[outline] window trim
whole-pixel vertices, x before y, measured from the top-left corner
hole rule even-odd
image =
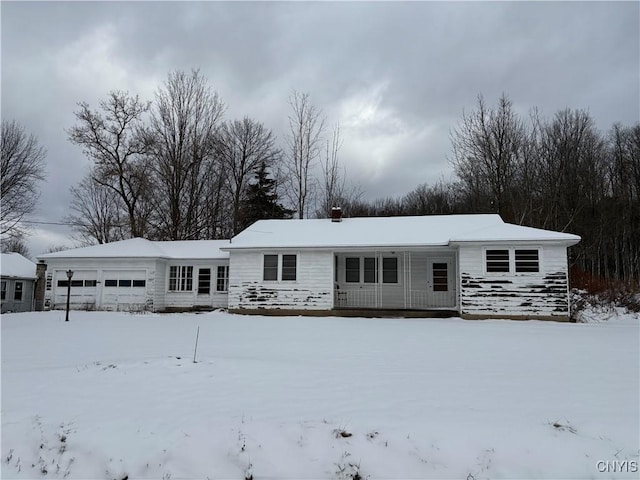
[[[297,254],[280,254],[281,272],[281,282],[297,282],[297,272],[298,258]],[[289,265],[285,266],[285,257],[289,257],[289,258],[293,257],[293,271],[291,272],[292,267]],[[285,278],[285,273],[287,273],[287,278]],[[291,273],[293,273],[292,277],[290,279]],[[285,268],[288,270],[285,271]]]
[[[168,275],[167,291],[172,293],[189,292],[193,292],[193,273],[194,265],[170,265]],[[172,289],[171,282],[172,279],[176,281]],[[172,276],[173,269],[175,269],[175,277]]]
[[[262,278],[263,282],[278,282],[279,278],[279,255],[271,253],[266,253],[262,255]],[[266,266],[268,256],[271,261],[275,256],[275,266],[272,265]],[[271,278],[271,274],[268,279],[267,277],[267,269],[268,267],[270,273],[273,273],[273,269],[275,268],[275,278]]]
[[[270,283],[285,283],[289,284],[298,282],[299,260],[299,251],[294,253],[289,252],[285,253],[281,252],[277,253],[262,253],[262,281]],[[284,278],[284,256],[290,256],[295,257],[295,278]],[[276,257],[275,267],[271,266],[267,267],[272,270],[275,268],[275,278],[265,278],[265,263],[266,257]]]
[[[23,299],[24,295],[24,282],[22,281],[15,281],[14,284],[14,290],[13,301],[16,302],[20,303],[24,301]],[[20,285],[20,288],[18,288],[18,285]],[[19,293],[19,297],[18,299],[18,295]]]
[[[229,288],[229,265],[218,265],[216,269],[216,293],[227,293]],[[223,289],[220,289],[220,284],[221,280],[223,283]],[[220,276],[221,270],[222,269],[223,276]]]
[[[361,256],[356,257],[352,256],[350,257],[345,257],[345,283],[358,284],[362,283],[361,281],[362,277],[361,272],[362,271],[361,266]],[[347,265],[349,262],[349,260],[357,260],[357,270],[354,268],[348,268]],[[357,271],[357,280],[349,280],[348,272],[354,272]]]
[[[483,274],[487,276],[531,276],[540,275],[543,271],[543,250],[541,246],[525,245],[514,246],[513,244],[509,246],[483,246],[482,251]],[[504,250],[508,251],[509,259],[509,270],[504,272],[493,272],[487,270],[487,252],[491,250]],[[515,251],[532,250],[537,251],[538,257],[538,267],[537,271],[516,271],[516,258]]]
[[[390,256],[386,256],[382,255],[382,284],[391,285],[400,285],[400,264],[399,257],[395,255]],[[386,270],[384,266],[385,260],[395,260],[395,281],[389,282],[385,281],[385,274]]]

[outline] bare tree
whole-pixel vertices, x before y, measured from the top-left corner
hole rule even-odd
[[[220,129],[217,139],[217,155],[226,172],[226,182],[232,203],[233,225],[233,234],[238,233],[239,226],[244,223],[240,217],[241,204],[250,180],[255,176],[263,165],[268,168],[280,157],[280,152],[275,146],[275,138],[270,130],[265,129],[262,124],[246,117],[241,121],[225,122]]]
[[[463,183],[468,193],[480,211],[496,211],[511,221],[515,214],[511,208],[516,176],[522,156],[522,152],[527,136],[524,124],[513,110],[511,101],[504,93],[499,99],[497,108],[493,109],[487,107],[482,96],[478,96],[477,109],[469,114],[463,114],[462,123],[452,132],[453,164],[456,173]]]
[[[20,224],[25,217],[34,211],[39,197],[38,183],[44,180],[45,157],[46,153],[43,147],[39,146],[36,136],[27,134],[24,127],[14,121],[3,121],[1,129],[0,202],[1,206],[0,235],[4,237],[20,237],[24,235],[26,229]]]
[[[70,207],[72,213],[65,219],[80,236],[80,241],[84,244],[101,244],[121,240],[126,237],[122,229],[126,229],[126,221],[121,217],[126,217],[126,211],[122,207],[121,199],[114,190],[105,186],[96,179],[93,170],[80,181],[78,185],[70,188],[72,199]]]
[[[148,173],[144,159],[149,150],[148,144],[140,133],[144,114],[149,110],[149,104],[139,100],[138,96],[132,97],[127,92],[111,91],[106,100],[100,102],[100,111],[92,111],[86,102],[79,103],[79,110],[74,112],[78,123],[68,131],[69,139],[72,143],[81,146],[85,154],[94,161],[95,167],[94,179],[105,187],[114,191],[120,198],[126,209],[128,220],[128,235],[135,237],[143,236],[146,230],[145,216],[140,214],[141,203],[148,190],[147,179]]]
[[[350,206],[356,204],[362,195],[362,190],[360,186],[347,181],[347,169],[340,163],[339,152],[343,143],[340,133],[340,129],[339,124],[334,127],[331,140],[326,140],[326,150],[320,166],[321,174],[319,181],[320,192],[318,204],[318,208],[315,213],[316,218],[327,218],[330,214],[332,207],[337,206],[342,207],[343,215],[350,216]]]
[[[154,234],[157,238],[172,240],[201,238],[208,227],[204,221],[208,207],[205,201],[212,172],[220,171],[214,168],[215,132],[226,107],[198,70],[193,70],[190,74],[180,71],[171,72],[163,87],[157,91],[151,113],[151,119],[146,137],[152,146],[151,163],[153,171],[153,204],[156,215],[153,220]]]
[[[285,167],[287,176],[287,195],[298,214],[298,218],[304,218],[309,208],[308,204],[314,188],[312,173],[321,150],[321,137],[324,127],[324,118],[319,110],[309,102],[309,93],[301,94],[294,91],[289,98],[289,104],[292,110],[289,120],[289,133],[286,137],[287,150]]]
[[[3,253],[17,253],[21,255],[26,258],[30,258],[30,253],[28,248],[26,244],[24,236],[13,236],[2,242],[1,249]]]

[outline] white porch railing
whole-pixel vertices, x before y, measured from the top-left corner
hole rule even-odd
[[[337,308],[385,308],[381,301],[381,292],[378,292],[374,289],[363,289],[353,290],[335,289],[335,302]],[[453,295],[443,294],[431,294],[422,290],[411,290],[405,308],[414,309],[422,309],[451,308],[455,307],[455,300]]]
[[[369,308],[377,308],[377,301],[375,289],[342,290],[338,289],[337,288],[335,298],[337,308],[338,307]]]

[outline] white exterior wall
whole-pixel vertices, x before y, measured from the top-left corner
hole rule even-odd
[[[164,268],[163,286],[164,308],[188,309],[194,307],[227,308],[228,302],[228,292],[220,292],[216,291],[217,281],[217,267],[229,265],[228,259],[204,259],[200,260],[169,260]],[[170,266],[193,266],[192,290],[188,291],[168,291]],[[207,268],[211,269],[211,275],[210,294],[198,294],[198,273],[200,268]]]
[[[234,250],[230,255],[229,309],[247,309],[328,310],[333,308],[333,253],[328,251],[282,250],[264,251]],[[297,254],[297,264],[296,281],[263,281],[263,254]]]
[[[560,244],[527,244],[517,245],[504,243],[489,245],[476,245],[460,244],[459,251],[460,290],[461,313],[472,315],[507,315],[531,317],[544,316],[569,317],[568,288],[567,246]],[[485,249],[507,249],[509,248],[527,249],[532,248],[539,248],[539,273],[485,273]]]
[[[96,280],[96,287],[71,287],[70,308],[76,309],[121,310],[142,310],[161,311],[168,308],[187,309],[198,306],[202,307],[227,308],[227,292],[216,292],[217,265],[228,265],[228,259],[204,260],[168,260],[151,258],[149,259],[47,259],[47,274],[52,274],[51,290],[45,291],[45,299],[53,309],[66,309],[67,287],[58,287],[58,280],[67,280],[66,270],[70,269],[74,271],[73,280]],[[169,265],[193,266],[193,290],[184,292],[168,292]],[[198,267],[211,268],[212,274],[210,295],[197,295]],[[121,279],[145,279],[145,287],[128,288],[124,287],[106,287],[104,281],[108,279]]]

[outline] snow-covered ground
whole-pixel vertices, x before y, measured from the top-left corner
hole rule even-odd
[[[639,333],[640,315],[620,314],[606,322],[580,324],[528,321],[466,321],[459,319],[387,319],[236,316],[224,313],[157,315],[74,311],[66,324],[63,312],[2,315],[2,478],[215,479],[455,478],[460,479],[507,478],[639,478]],[[197,327],[200,327],[196,364],[192,360]]]

